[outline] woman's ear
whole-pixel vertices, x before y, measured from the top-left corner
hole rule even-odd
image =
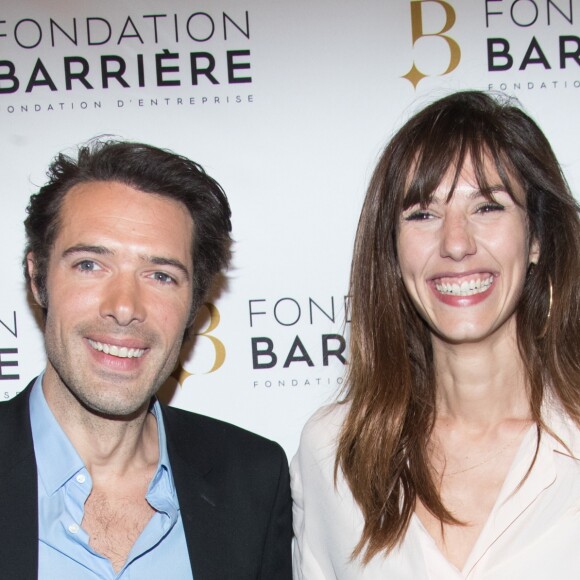
[[[529,263],[532,264],[537,264],[540,256],[540,251],[539,242],[535,239],[533,239],[530,245],[529,258]]]

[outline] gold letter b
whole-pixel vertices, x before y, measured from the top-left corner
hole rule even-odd
[[[450,54],[448,66],[442,75],[448,74],[454,70],[459,64],[461,57],[461,51],[457,42],[452,38],[445,34],[454,26],[456,18],[454,8],[444,0],[411,0],[411,14],[412,36],[413,46],[421,37],[439,37],[445,40],[449,48]],[[433,2],[439,5],[444,9],[446,18],[444,26],[440,31],[432,33],[425,33],[423,29],[423,19],[422,6],[424,2]],[[428,76],[419,70],[413,61],[412,69],[403,77],[411,82],[415,88],[422,79]]]

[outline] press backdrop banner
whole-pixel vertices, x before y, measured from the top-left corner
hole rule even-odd
[[[172,404],[230,421],[280,442],[290,456],[295,452],[301,427],[315,408],[337,396],[344,377],[349,325],[348,277],[354,233],[365,188],[379,153],[392,133],[417,109],[453,90],[469,88],[497,90],[516,97],[547,133],[577,196],[580,185],[580,0],[159,0],[41,1],[21,0],[0,6],[0,140],[1,154],[0,272],[0,398],[11,398],[44,368],[45,354],[34,307],[28,304],[22,272],[23,224],[28,197],[44,183],[47,164],[60,151],[74,153],[77,144],[104,134],[166,147],[197,161],[222,184],[232,204],[235,241],[232,266],[199,317],[194,351],[186,344],[180,365],[161,393]]]

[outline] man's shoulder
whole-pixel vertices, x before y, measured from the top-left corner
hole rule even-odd
[[[194,449],[199,453],[201,448],[211,452],[213,456],[227,457],[244,461],[269,458],[278,462],[282,459],[286,460],[286,455],[279,444],[264,437],[232,424],[214,418],[162,404],[166,431],[170,440],[182,449]]]
[[[238,578],[291,579],[291,502],[288,467],[285,453],[277,443],[226,422],[175,408],[162,406],[168,451],[184,524],[192,531],[192,561],[204,559],[212,571],[211,578]],[[223,554],[228,556],[224,561]]]
[[[33,460],[33,445],[30,425],[28,401],[30,389],[30,384],[26,390],[20,393],[11,399],[0,402],[0,458],[3,468],[0,474],[0,489],[5,481],[12,485],[14,480],[14,469],[30,469],[29,474],[35,475],[35,464]]]
[[[10,399],[0,401],[0,432],[5,429],[13,429],[14,425],[11,419],[15,420],[19,424],[24,424],[22,423],[28,416],[28,403],[30,390],[31,386],[29,385],[25,390],[19,393]]]

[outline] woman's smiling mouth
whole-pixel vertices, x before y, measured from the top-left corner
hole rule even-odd
[[[485,278],[474,278],[460,282],[446,282],[441,279],[434,281],[435,288],[440,294],[455,296],[471,296],[485,292],[494,282],[494,275],[490,275]]]

